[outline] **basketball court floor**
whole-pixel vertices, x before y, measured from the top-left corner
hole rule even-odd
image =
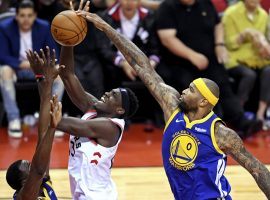
[[[136,124],[131,126],[125,132],[117,154],[115,159],[114,166],[112,173],[113,178],[117,186],[119,194],[119,200],[173,200],[173,199],[166,176],[162,167],[161,152],[162,129],[155,129],[151,132],[145,132],[143,124]],[[0,200],[7,199],[11,199],[13,192],[8,186],[5,180],[5,171],[11,162],[17,159],[26,159],[31,160],[36,144],[36,128],[32,128],[24,127],[24,137],[21,139],[12,139],[7,137],[6,129],[2,128],[0,130],[0,196]],[[50,172],[55,190],[60,200],[71,199],[67,170],[68,150],[68,136],[61,138],[55,138],[51,159],[51,168]],[[261,191],[260,191],[251,175],[230,158],[228,160],[229,165],[226,170],[226,176],[231,184],[232,188],[232,198],[238,200],[262,200],[267,199]],[[265,164],[270,164],[270,132],[263,132],[254,137],[245,141],[245,145],[249,151]],[[268,169],[270,169],[270,165],[268,165]]]

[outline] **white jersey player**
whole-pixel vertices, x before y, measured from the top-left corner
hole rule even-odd
[[[71,194],[72,192],[73,199],[102,200],[109,199],[113,200],[117,198],[117,191],[114,183],[111,177],[111,169],[113,164],[113,160],[119,143],[121,141],[122,135],[124,129],[125,121],[122,119],[112,118],[108,118],[118,126],[121,133],[117,142],[114,146],[108,148],[96,143],[95,139],[87,137],[70,136],[69,153],[69,161],[68,168],[70,180]],[[90,120],[96,117],[97,113],[94,111],[90,111],[85,114],[82,118],[84,120]]]
[[[129,88],[117,88],[105,93],[99,100],[84,90],[74,72],[73,47],[62,47],[60,57],[60,65],[65,65],[64,69],[60,71],[60,76],[64,84],[66,90],[71,100],[85,114],[82,119],[70,117],[63,117],[57,128],[71,135],[70,140],[69,165],[70,183],[73,199],[80,200],[112,200],[117,199],[117,192],[114,184],[111,178],[110,170],[118,145],[121,140],[125,122],[123,120],[129,118],[138,110],[138,100],[134,93]]]

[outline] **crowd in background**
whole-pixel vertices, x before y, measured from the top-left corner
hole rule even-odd
[[[145,0],[92,0],[90,8],[91,12],[96,12],[115,29],[134,42],[148,57],[152,66],[168,84],[180,91],[188,87],[190,82],[199,76],[212,79],[219,85],[221,93],[219,103],[215,111],[221,117],[244,138],[258,130],[263,122],[265,129],[269,128],[265,122],[270,101],[270,41],[270,18],[268,14],[270,7],[270,0],[211,0],[167,0],[161,1]],[[14,1],[6,0],[0,0],[0,79],[2,99],[2,106],[6,113],[8,125],[8,134],[12,137],[22,137],[21,122],[22,114],[18,105],[19,98],[16,99],[17,83],[23,84],[32,80],[34,82],[34,76],[30,69],[30,65],[26,58],[25,50],[30,49],[37,51],[47,45],[56,49],[58,56],[60,48],[51,37],[49,24],[58,13],[69,8],[69,0],[32,0]],[[100,98],[104,92],[119,86],[130,87],[138,95],[140,102],[140,109],[136,119],[151,121],[158,126],[164,126],[160,109],[123,56],[108,39],[105,35],[89,23],[87,36],[83,42],[74,48],[76,73],[86,91]],[[63,85],[59,78],[55,83],[53,89],[59,96],[61,101],[64,91]],[[79,1],[73,0],[73,5],[78,6]],[[65,109],[68,113],[71,105]],[[252,110],[253,117],[248,111]]]

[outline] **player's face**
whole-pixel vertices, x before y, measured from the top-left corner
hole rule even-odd
[[[121,93],[119,88],[115,88],[117,89],[114,89],[109,92],[105,92],[105,93],[95,105],[96,108],[106,113],[117,114],[117,112],[118,108],[122,108],[122,100]]]
[[[30,31],[34,22],[36,18],[36,14],[35,11],[31,8],[20,8],[18,11],[17,16],[16,14],[16,19],[18,23],[19,28],[24,31]]]
[[[183,90],[181,95],[179,99],[179,107],[185,112],[196,112],[198,109],[198,104],[201,99],[201,96],[195,85],[192,82],[187,89]]]
[[[125,15],[125,17],[129,18],[129,19],[133,17],[140,4],[140,0],[120,0],[121,7],[124,15]]]
[[[31,165],[29,161],[25,160],[24,159],[21,163],[20,168],[19,166],[20,171],[24,172],[23,173],[23,177],[21,177],[21,181],[24,183],[29,175],[30,171],[30,165]]]

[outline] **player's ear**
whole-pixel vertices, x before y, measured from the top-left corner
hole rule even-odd
[[[207,99],[203,98],[202,100],[201,98],[199,105],[200,107],[204,107],[208,105],[209,103],[209,101]]]

